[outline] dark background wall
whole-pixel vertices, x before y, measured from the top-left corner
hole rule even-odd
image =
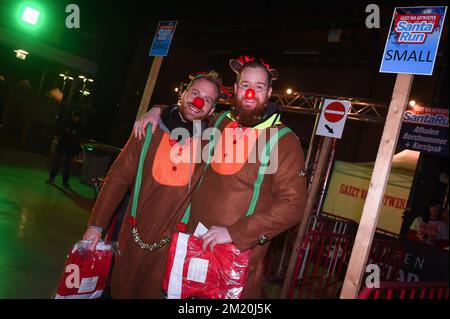
[[[232,85],[235,76],[228,66],[228,59],[244,54],[264,57],[271,66],[279,68],[281,76],[274,84],[274,90],[284,90],[289,87],[297,91],[357,98],[372,99],[381,103],[389,104],[395,80],[395,74],[378,73],[379,67],[394,6],[417,5],[413,2],[391,1],[379,3],[381,11],[381,29],[369,29],[365,28],[365,3],[315,5],[300,3],[272,3],[261,1],[257,4],[249,2],[236,7],[227,6],[220,12],[213,13],[186,5],[172,8],[159,7],[160,20],[178,20],[177,30],[168,56],[164,59],[150,104],[166,104],[176,102],[176,95],[173,90],[181,81],[185,81],[189,73],[213,68],[221,73],[226,85]],[[136,26],[138,34],[134,40],[132,57],[120,85],[123,91],[116,104],[109,103],[108,111],[115,120],[107,122],[113,123],[114,130],[103,129],[103,138],[116,145],[123,145],[130,134],[134,120],[152,60],[147,54],[157,25],[156,21],[149,22],[143,18]],[[444,29],[433,76],[415,76],[410,97],[432,107],[448,107],[448,69],[448,26]],[[337,159],[352,161],[371,161],[375,159],[383,125],[349,121],[343,137],[338,144]],[[285,113],[284,119],[299,135],[306,146],[309,142],[314,124],[314,116]],[[342,33],[339,43],[332,43],[327,40],[331,29],[341,29]],[[103,101],[98,101],[98,108],[102,107]]]
[[[394,7],[424,5],[423,1],[379,1],[381,28],[368,30],[365,25],[367,3],[358,1],[341,3],[320,3],[300,1],[231,1],[226,3],[196,2],[102,1],[50,1],[54,27],[40,40],[99,64],[92,96],[92,107],[87,118],[87,137],[122,148],[130,134],[152,62],[148,53],[158,22],[162,20],[178,20],[178,25],[168,56],[164,59],[150,104],[166,104],[176,102],[176,93],[172,90],[192,72],[214,68],[221,73],[226,85],[232,86],[235,74],[228,68],[228,59],[243,54],[261,56],[272,66],[280,70],[281,78],[274,83],[274,89],[283,91],[289,87],[296,91],[356,98],[364,98],[389,104],[396,75],[378,72],[384,46]],[[415,76],[410,97],[423,104],[435,107],[448,107],[448,28],[447,22],[444,28],[433,76]],[[375,159],[383,125],[350,121],[338,146],[337,158],[350,161],[369,161]],[[284,119],[300,136],[304,145],[308,145],[314,124],[314,116],[285,113]],[[64,29],[65,4],[77,3],[81,11],[81,30]],[[31,59],[29,71],[35,69],[29,77],[34,87],[38,84],[45,62]],[[9,48],[3,49],[0,43],[1,64],[0,73],[10,73],[7,68],[17,70],[13,62],[4,62],[6,58],[14,60]],[[339,42],[329,42],[330,30],[342,30]],[[6,11],[1,9],[0,26],[7,27]],[[435,1],[433,5],[445,5],[446,1]],[[57,76],[58,65],[52,72]],[[23,76],[11,76],[18,80]],[[15,1],[3,0],[10,4]]]

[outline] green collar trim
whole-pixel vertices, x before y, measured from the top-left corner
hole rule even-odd
[[[278,113],[273,114],[273,115],[263,122],[253,127],[255,129],[266,129],[273,126],[274,125],[278,125],[282,123],[280,120],[279,115]],[[230,120],[234,121],[236,120],[232,117],[231,112],[227,114],[227,116]],[[278,117],[276,121],[272,126],[272,124],[275,120],[276,117]]]

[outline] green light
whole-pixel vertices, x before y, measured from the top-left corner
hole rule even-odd
[[[25,22],[32,25],[36,25],[38,22],[40,14],[40,11],[29,6],[27,6],[24,10],[21,19]]]
[[[35,1],[31,1],[25,0],[16,6],[15,19],[19,28],[24,31],[34,35],[43,35],[43,30],[45,33],[45,26],[47,18],[47,12],[46,8],[39,3]]]

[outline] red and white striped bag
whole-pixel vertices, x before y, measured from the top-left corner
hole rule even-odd
[[[169,248],[165,275],[163,283],[163,291],[167,293],[167,299],[203,298],[214,299],[238,299],[242,292],[248,273],[248,269],[250,257],[250,250],[240,252],[234,244],[215,245],[214,252],[202,249],[203,240],[195,236],[180,232],[177,232],[173,234]]]
[[[113,256],[116,250],[117,242],[99,242],[96,247],[96,250],[92,251],[88,249],[90,241],[79,241],[74,246],[68,257],[54,296],[55,299],[93,299],[100,298],[105,288],[110,272]]]

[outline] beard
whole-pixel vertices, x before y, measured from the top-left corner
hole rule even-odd
[[[256,100],[256,106],[250,109],[243,105],[243,99],[235,98],[232,103],[233,107],[232,108],[231,113],[234,119],[241,125],[245,127],[252,127],[262,122],[265,113],[267,108],[267,103]]]
[[[182,116],[183,120],[190,122],[192,122],[195,120],[202,120],[204,116],[204,111],[195,107],[192,103],[184,101],[182,101],[179,110]],[[199,112],[197,113],[191,113],[193,112],[189,110],[189,108],[193,108],[197,110]]]

